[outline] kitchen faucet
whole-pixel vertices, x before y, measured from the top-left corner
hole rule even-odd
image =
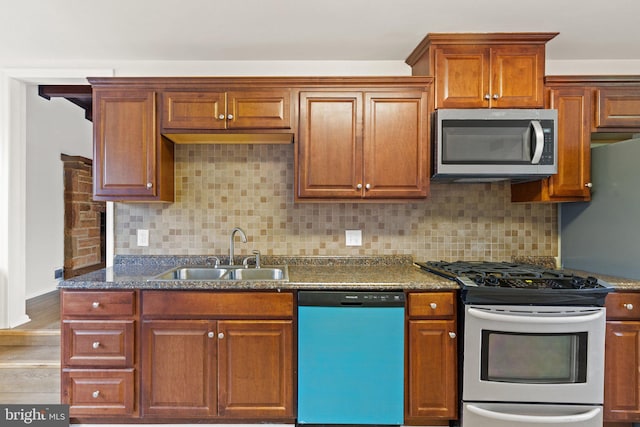
[[[229,265],[234,265],[234,241],[235,233],[239,231],[243,243],[247,243],[247,238],[245,233],[241,228],[237,227],[236,227],[232,229],[230,236],[230,240],[229,261]]]

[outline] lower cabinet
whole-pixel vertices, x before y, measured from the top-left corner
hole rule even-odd
[[[410,425],[449,425],[447,421],[458,417],[457,368],[456,296],[455,292],[408,293],[408,340],[407,359],[405,424]]]
[[[607,314],[607,321],[605,343],[605,371],[604,420],[608,422],[640,422],[640,293],[622,292],[608,294],[606,302]]]
[[[142,367],[142,416],[146,419],[206,419],[210,418],[251,419],[263,421],[291,420],[295,418],[293,398],[293,298],[291,293],[169,292],[143,292],[141,363]],[[241,306],[233,305],[242,298]],[[199,303],[191,304],[195,297]]]

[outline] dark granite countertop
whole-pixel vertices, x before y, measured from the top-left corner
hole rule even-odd
[[[177,257],[163,256],[131,257],[117,257],[115,266],[61,281],[58,287],[64,289],[156,289],[179,290],[265,290],[272,289],[287,290],[308,289],[337,290],[341,289],[392,290],[454,290],[459,288],[456,282],[425,272],[414,266],[411,256],[355,257],[296,257],[262,256],[263,266],[288,266],[289,281],[199,280],[148,280],[173,267],[188,265],[203,265],[214,266],[215,260],[211,257]],[[229,261],[220,257],[222,264]]]
[[[346,257],[293,257],[264,255],[261,260],[264,266],[288,266],[289,281],[253,281],[231,280],[192,281],[186,280],[155,281],[150,279],[171,268],[182,266],[213,266],[216,258],[209,256],[117,256],[114,266],[65,280],[57,286],[62,289],[130,289],[207,290],[221,289],[226,290],[267,290],[271,289],[290,290],[306,289],[347,290],[361,289],[372,290],[454,290],[460,288],[456,282],[421,270],[413,265],[412,256]],[[633,291],[640,291],[640,280],[628,279],[589,272],[568,270],[580,276],[594,276],[611,284],[616,290]],[[221,256],[219,261],[224,264],[228,263],[228,258]]]

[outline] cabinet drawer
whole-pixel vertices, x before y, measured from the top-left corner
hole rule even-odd
[[[69,316],[95,317],[118,316],[131,316],[135,314],[135,291],[104,291],[100,292],[88,291],[64,291],[62,295],[62,316]]]
[[[614,292],[607,295],[605,305],[606,309],[607,319],[636,319],[640,320],[640,293],[620,292]]]
[[[454,292],[426,292],[424,293],[409,293],[408,298],[408,313],[409,317],[440,318],[446,318],[455,316],[456,312],[456,308],[455,301],[456,297]]]
[[[222,317],[247,319],[258,318],[293,318],[293,293],[261,292],[217,292],[195,291],[144,291],[142,298],[142,316],[168,317],[191,317],[195,316],[204,317]]]
[[[124,370],[62,370],[62,403],[70,405],[69,413],[71,417],[90,416],[133,415],[135,409],[134,386],[134,369]]]
[[[135,322],[131,320],[113,321],[84,321],[64,320],[62,326],[63,340],[65,344],[62,350],[63,362],[64,366],[89,366],[112,367],[129,367],[133,365],[134,357],[134,328]]]

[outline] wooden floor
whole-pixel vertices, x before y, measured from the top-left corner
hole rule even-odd
[[[13,329],[0,330],[0,401],[4,404],[41,404],[60,403],[60,327],[59,292],[56,291],[28,300],[26,306],[27,315],[31,318],[30,322]]]

